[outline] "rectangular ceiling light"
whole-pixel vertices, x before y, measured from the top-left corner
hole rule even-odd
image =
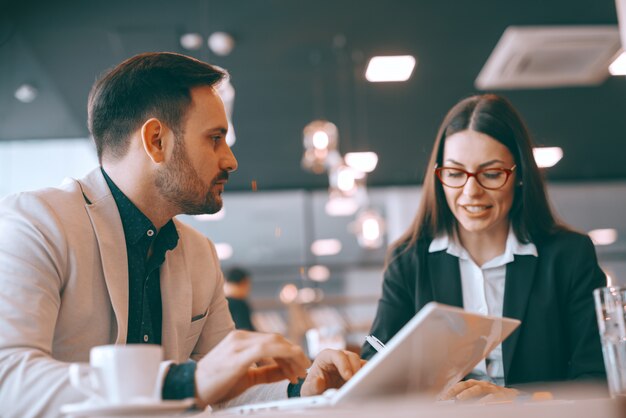
[[[626,75],[626,52],[623,52],[610,64],[609,69],[610,74],[614,76],[625,75]]]
[[[402,56],[376,56],[371,58],[368,64],[365,75],[367,80],[371,82],[396,82],[405,81],[409,79],[416,64],[416,58],[410,55],[404,55]]]
[[[605,229],[597,229],[593,230],[588,233],[594,244],[595,245],[610,245],[616,242],[618,237],[618,233],[616,229],[612,228]]]
[[[377,154],[373,152],[351,152],[345,154],[344,159],[347,165],[352,168],[359,171],[366,173],[372,172],[376,168],[378,160]]]
[[[325,256],[336,255],[341,251],[342,247],[341,241],[337,239],[319,239],[314,241],[311,245],[311,251],[314,255],[319,256]]]
[[[559,147],[534,147],[533,150],[534,157],[538,167],[543,168],[551,167],[560,161],[563,156],[563,150]]]

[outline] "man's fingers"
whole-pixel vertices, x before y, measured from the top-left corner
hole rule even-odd
[[[248,372],[249,381],[251,386],[259,384],[273,383],[279,381],[284,380],[286,376],[284,370],[277,365],[268,366],[258,367],[255,368],[251,367]]]
[[[452,387],[442,399],[455,399],[463,401],[480,398],[480,402],[490,402],[514,399],[519,392],[516,389],[501,387],[490,382],[471,380],[464,382],[460,382]]]
[[[459,382],[456,384],[446,392],[446,394],[442,396],[442,400],[447,400],[456,398],[457,395],[465,390],[470,387],[474,385],[476,381],[472,379],[468,380]]]
[[[304,377],[306,373],[306,369],[297,368],[290,362],[286,360],[277,358],[275,361],[278,366],[283,372],[286,378],[292,383],[297,383],[299,377]]]
[[[481,404],[494,402],[498,400],[498,398],[496,394],[492,393],[489,394],[480,398],[477,402]]]
[[[241,331],[233,331],[198,362],[195,376],[199,405],[205,405],[223,401],[236,396],[254,384],[275,382],[287,378],[295,382],[299,376],[304,376],[311,363],[300,347],[296,346],[280,335]],[[252,367],[263,358],[271,358],[279,361],[266,363],[258,367]]]
[[[484,388],[479,385],[475,385],[461,392],[456,395],[456,399],[461,400],[467,400],[475,398],[489,392],[485,392]]]
[[[326,384],[325,379],[323,375],[320,375],[316,376],[313,382],[313,384],[315,388],[315,392],[319,394],[323,393],[326,389]]]
[[[276,364],[276,368],[266,370],[272,370],[272,373],[282,373],[283,379],[286,378],[292,383],[296,383],[299,377],[304,377],[306,374],[306,370],[310,365],[310,361],[299,346],[294,345],[283,337],[277,334],[248,333],[243,334],[236,335],[234,340],[241,364],[247,366],[258,361],[262,358],[271,358]]]
[[[266,357],[273,358],[274,360],[281,359],[289,362],[291,366],[297,374],[301,374],[300,370],[305,371],[310,365],[310,361],[299,346],[294,345],[282,337],[274,334],[258,334],[253,338],[238,342],[238,349],[242,362],[249,364],[254,363],[260,359]]]

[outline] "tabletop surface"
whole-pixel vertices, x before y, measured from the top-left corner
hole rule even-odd
[[[522,401],[494,403],[483,405],[467,403],[435,403],[420,399],[419,398],[392,398],[371,402],[367,402],[357,405],[352,404],[332,407],[324,407],[304,409],[258,412],[253,416],[282,418],[297,417],[350,418],[387,417],[400,418],[418,416],[432,418],[561,418],[621,418],[626,417],[626,399],[613,400],[609,398],[568,400],[558,399],[539,401]],[[191,418],[232,417],[237,415],[206,411],[188,416]]]

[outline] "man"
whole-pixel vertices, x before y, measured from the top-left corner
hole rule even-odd
[[[172,217],[178,214],[216,213],[222,206],[221,194],[230,174],[238,164],[225,139],[227,124],[224,107],[214,87],[226,76],[223,71],[194,59],[171,53],[148,53],[129,58],[96,82],[89,96],[89,124],[101,166],[82,179],[66,181],[63,186],[10,196],[0,203],[0,404],[3,417],[57,416],[61,405],[84,399],[68,382],[69,362],[88,362],[90,347],[106,344],[145,343],[162,344],[165,358],[175,363],[164,370],[162,394],[166,398],[195,397],[198,407],[226,402],[259,383],[282,382],[261,389],[286,397],[286,379],[295,384],[310,364],[301,349],[277,335],[234,331],[223,292],[223,279],[214,247],[205,237]],[[357,358],[342,352],[324,352],[311,367],[300,391],[304,395],[314,394],[348,379],[361,366]],[[255,367],[256,361],[272,357],[272,366]],[[246,392],[247,399],[254,399],[254,389]]]
[[[250,274],[247,270],[237,267],[233,267],[226,272],[225,279],[224,290],[226,298],[228,302],[228,307],[235,325],[236,329],[255,331],[251,318],[251,310],[247,299],[251,289],[251,281]]]

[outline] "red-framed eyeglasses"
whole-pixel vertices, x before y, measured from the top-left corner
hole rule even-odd
[[[509,168],[486,168],[473,173],[456,167],[436,167],[435,172],[438,178],[444,186],[455,188],[460,188],[464,187],[470,177],[474,177],[480,186],[488,190],[496,190],[501,188],[505,185],[509,178],[516,169],[516,164]]]

